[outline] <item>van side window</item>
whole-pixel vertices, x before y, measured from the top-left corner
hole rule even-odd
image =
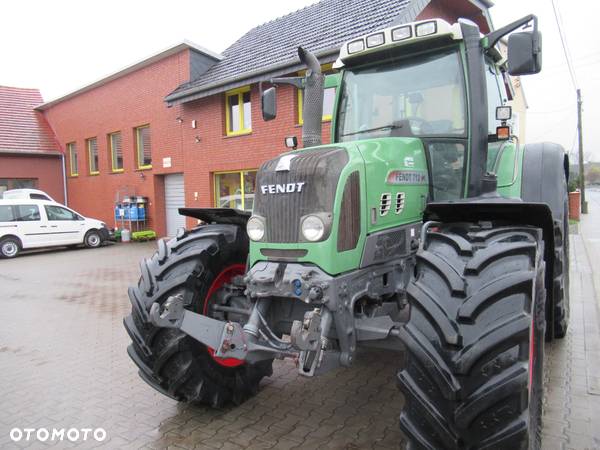
[[[16,221],[40,221],[40,216],[39,209],[37,205],[17,205],[15,208],[16,217],[15,218]]]
[[[70,220],[78,220],[78,216],[74,213],[67,209],[61,207],[49,205],[44,206],[49,221],[50,220],[63,220],[61,221]]]
[[[50,198],[42,194],[35,193],[31,193],[30,196],[31,199],[44,200],[51,201]]]
[[[12,207],[8,205],[4,206],[0,206],[0,222],[11,222],[15,220]]]

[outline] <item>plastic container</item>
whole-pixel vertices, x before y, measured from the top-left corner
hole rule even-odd
[[[122,229],[124,230],[121,230],[121,241],[124,242],[130,242],[131,240],[131,234],[130,230],[126,229]]]
[[[130,204],[132,205],[128,205],[129,215],[129,219],[134,221],[138,220],[138,208],[136,204]]]

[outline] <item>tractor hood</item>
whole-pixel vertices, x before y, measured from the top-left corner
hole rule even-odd
[[[263,164],[257,174],[253,214],[264,226],[264,234],[261,240],[251,242],[250,264],[263,260],[314,263],[331,275],[358,268],[364,256],[364,244],[369,235],[390,228],[419,221],[425,204],[428,190],[427,164],[421,139],[393,137],[333,144],[289,152]],[[320,234],[314,241],[304,230],[315,221],[322,225]]]

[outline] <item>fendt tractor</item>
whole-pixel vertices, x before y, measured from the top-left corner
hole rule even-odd
[[[217,408],[228,403],[239,404],[257,392],[262,378],[271,375],[273,359],[293,358],[301,375],[310,377],[341,367],[350,367],[360,354],[378,347],[399,352],[389,363],[401,368],[396,379],[405,399],[399,423],[412,449],[540,448],[544,350],[545,341],[565,336],[568,322],[568,279],[567,158],[562,147],[549,143],[523,145],[511,131],[511,76],[533,74],[541,71],[541,37],[535,16],[531,15],[483,36],[475,23],[463,19],[452,25],[439,19],[402,24],[352,40],[342,46],[333,74],[324,76],[316,56],[299,47],[298,55],[307,68],[305,77],[276,78],[261,87],[263,119],[275,118],[277,86],[288,83],[304,90],[303,145],[262,164],[258,172],[252,213],[231,209],[182,208],[179,213],[202,220],[203,224],[158,244],[158,252],[141,263],[141,281],[129,290],[133,311],[123,322],[133,342],[127,350],[143,379],[155,389],[179,401],[206,403]],[[321,145],[322,100],[325,87],[337,87],[330,145]],[[498,50],[499,40],[506,35],[507,56]]]

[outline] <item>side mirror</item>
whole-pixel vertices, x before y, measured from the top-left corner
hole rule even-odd
[[[264,120],[269,121],[276,118],[277,111],[276,94],[276,87],[271,87],[262,92],[261,102],[262,114]]]
[[[535,29],[533,32],[518,32],[510,34],[508,40],[508,72],[512,75],[523,75],[536,74],[540,72],[542,67],[541,38],[541,33]]]

